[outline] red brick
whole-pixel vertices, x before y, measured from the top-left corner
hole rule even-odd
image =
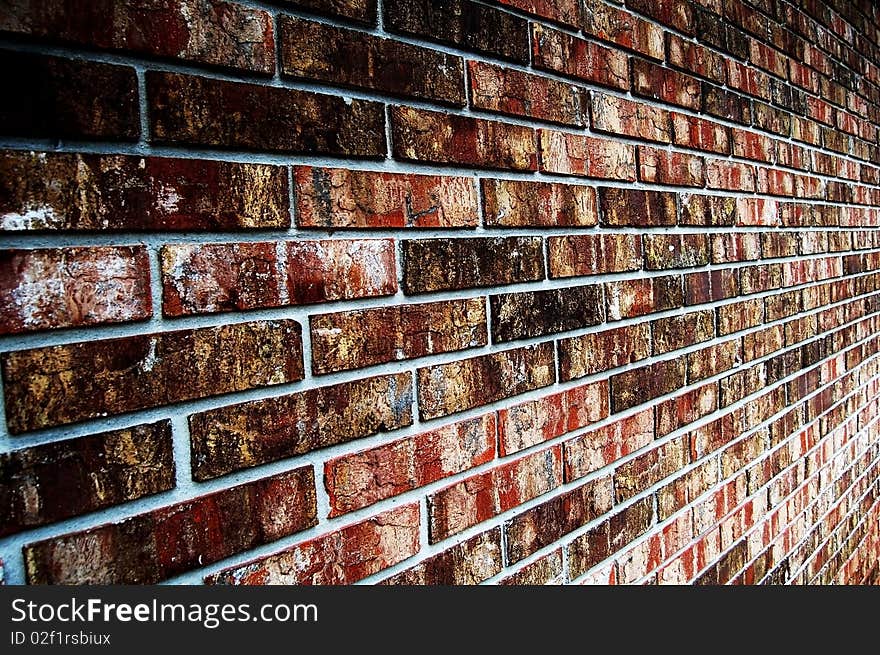
[[[650,234],[643,237],[645,269],[650,270],[657,270],[677,268],[687,268],[706,265],[709,261],[708,236],[701,234]]]
[[[691,306],[734,297],[740,294],[739,270],[735,269],[714,269],[714,270],[684,275],[685,293],[685,305]]]
[[[384,112],[381,104],[357,99],[347,103],[343,98],[284,88],[265,86],[148,70],[146,76],[152,142],[158,144],[254,149],[275,152],[313,154],[329,154],[356,157],[383,157],[386,153]]]
[[[759,331],[748,334],[743,337],[743,361],[748,362],[760,358],[773,353],[781,349],[784,344],[783,326],[777,325]]]
[[[727,85],[732,88],[752,96],[760,97],[768,101],[771,99],[771,79],[767,74],[732,59],[729,59],[724,61],[727,75]]]
[[[418,505],[412,504],[396,508],[252,562],[223,570],[205,579],[211,584],[251,585],[337,585],[350,584],[398,563],[416,554],[420,547],[419,528],[420,521]]]
[[[540,170],[547,172],[587,177],[628,181],[636,181],[636,160],[635,147],[625,143],[550,130],[540,129],[539,136],[541,157]]]
[[[733,155],[742,158],[765,162],[773,162],[775,157],[775,149],[773,140],[763,135],[734,128],[732,131]]]
[[[671,226],[676,224],[676,195],[673,193],[622,188],[609,188],[599,188],[599,203],[602,214],[601,225],[606,226],[646,227],[651,226]]]
[[[399,106],[395,106],[390,109],[393,150],[394,158],[422,162],[456,164],[497,169],[537,170],[537,148],[533,128],[463,116],[452,115]]]
[[[606,234],[602,233],[553,237],[547,238],[550,278],[559,278],[640,270],[641,266],[641,236],[625,234]]]
[[[685,115],[674,112],[671,114],[673,143],[679,145],[727,155],[730,151],[730,144],[729,129],[723,125],[706,119]]]
[[[675,0],[626,0],[626,7],[652,18],[658,22],[690,35],[693,31],[693,11],[691,5]]]
[[[225,244],[169,245],[163,247],[161,257],[163,280],[163,314],[170,316],[306,304],[345,299],[391,295],[397,290],[394,246],[392,240],[328,240],[322,241],[255,242]]]
[[[740,281],[741,289],[743,294],[752,294],[780,288],[783,284],[783,267],[779,264],[770,264],[768,265],[748,267],[740,270]]]
[[[8,535],[172,489],[176,485],[170,421],[161,422],[30,447],[0,455],[0,484],[4,489],[4,502],[0,517],[0,535]]]
[[[791,132],[792,116],[789,112],[781,110],[756,100],[754,101],[753,124],[758,129],[774,133],[787,138]]]
[[[279,18],[279,31],[281,72],[284,76],[372,90],[397,96],[433,100],[454,106],[464,106],[465,100],[463,61],[460,57],[372,35],[287,16]]]
[[[792,139],[814,145],[821,145],[822,136],[820,127],[816,122],[797,116],[793,116],[791,120],[791,137]]]
[[[605,315],[601,285],[586,285],[574,287],[495,295],[489,296],[492,319],[492,341],[496,343],[569,331],[599,324],[604,321]]]
[[[465,479],[428,496],[429,530],[430,543],[436,543],[559,487],[562,483],[561,447],[557,446],[527,456]]]
[[[317,521],[313,468],[308,466],[274,476],[243,484],[178,504],[161,508],[115,523],[102,525],[85,531],[63,535],[27,545],[24,549],[28,583],[33,584],[152,584],[290,535],[315,525]]]
[[[20,333],[41,330],[143,320],[152,316],[150,289],[150,265],[146,248],[141,246],[95,247],[28,250],[0,250],[0,334]]]
[[[0,84],[14,92],[6,93],[0,101],[0,121],[5,136],[28,138],[69,139],[87,139],[135,141],[140,137],[140,124],[136,72],[131,67],[53,57],[9,50],[0,51]]]
[[[755,171],[753,166],[721,159],[709,159],[706,163],[706,169],[707,187],[711,189],[721,189],[735,191],[755,192]]]
[[[517,395],[527,391],[551,385],[555,380],[555,360],[552,342],[494,353],[446,364],[418,368],[418,392],[420,415],[423,420],[432,419],[484,405]]]
[[[638,146],[639,170],[639,179],[649,183],[680,186],[702,187],[705,182],[704,161],[702,157],[680,152],[672,152],[648,146]]]
[[[779,77],[786,79],[788,78],[788,58],[778,51],[756,40],[751,39],[749,44],[750,48],[750,63]]]
[[[711,460],[703,463],[658,489],[656,493],[658,509],[658,517],[663,520],[674,514],[682,508],[693,503],[717,484],[718,480],[718,467],[717,460]]]
[[[663,30],[658,26],[627,12],[603,3],[595,2],[585,6],[582,11],[582,27],[585,33],[606,41],[610,41],[621,47],[638,52],[652,58],[660,60],[664,60],[664,45]]]
[[[699,80],[682,73],[669,69],[648,61],[633,59],[632,66],[633,83],[632,88],[634,94],[655,100],[687,108],[698,112],[701,104],[701,86]]]
[[[331,517],[371,505],[379,501],[431,483],[491,461],[495,455],[495,414],[488,414],[481,417],[460,422],[370,449],[337,457],[324,464],[324,477],[329,497]]]
[[[526,585],[555,585],[564,583],[562,565],[562,550],[556,550],[547,555],[541,557],[508,576],[498,581],[499,585],[521,586]]]
[[[671,393],[685,385],[686,357],[680,357],[675,359],[658,362],[611,376],[611,391],[612,413],[621,412],[641,404],[647,403],[659,397]]]
[[[572,126],[585,126],[589,120],[583,102],[583,92],[576,87],[549,78],[533,75],[483,62],[472,61],[468,63],[469,96],[472,107],[515,116],[529,117]]]
[[[275,72],[273,23],[271,15],[267,12],[220,0],[167,0],[147,6],[136,2],[114,2],[110,0],[97,0],[85,6],[73,0],[13,0],[12,5],[0,20],[0,31],[105,50],[161,57],[269,74]]]
[[[629,70],[626,55],[622,52],[605,47],[539,24],[532,24],[532,63],[536,69],[560,74],[569,77],[626,91],[629,87]]]
[[[681,207],[680,224],[698,226],[731,226],[735,223],[737,212],[737,203],[735,198],[730,197],[702,195],[686,193],[679,196]]]
[[[711,253],[712,263],[722,263],[755,260],[761,258],[761,234],[753,232],[743,232],[739,233],[712,234]]]
[[[333,17],[339,17],[367,25],[375,25],[377,16],[376,0],[283,0],[283,4],[301,8],[316,13]]]
[[[580,3],[576,0],[499,0],[500,4],[504,5],[569,26],[577,28],[580,24]]]
[[[683,436],[658,446],[616,468],[614,473],[615,493],[615,498],[618,503],[623,502],[636,495],[686,466],[689,460],[687,446],[687,441]]]
[[[434,586],[467,585],[474,585],[499,573],[503,569],[502,559],[501,528],[494,528],[453,546],[385,580],[380,584],[401,585],[430,585]]]
[[[648,323],[642,323],[637,325],[627,326],[559,340],[560,381],[566,381],[610,370],[648,357],[651,352],[650,328]]]
[[[192,414],[189,418],[193,478],[200,482],[235,471],[268,463],[379,433],[407,426],[412,423],[412,380],[409,373],[372,377],[325,387],[320,387],[278,397],[262,399]]]
[[[596,131],[625,136],[663,143],[671,143],[672,137],[669,114],[665,109],[593,91],[591,103],[592,126]]]
[[[712,80],[719,83],[725,83],[725,61],[722,56],[703,46],[684,39],[675,34],[670,33],[666,34],[667,44],[668,61],[671,66],[688,71],[698,76]]]
[[[652,353],[658,355],[679,349],[693,344],[711,341],[715,336],[714,313],[711,309],[658,319],[652,322]]]
[[[619,320],[676,308],[683,305],[683,297],[682,280],[680,276],[662,276],[664,277],[644,278],[606,283],[607,316],[609,320]]]
[[[656,408],[656,434],[658,438],[666,435],[715,412],[718,408],[718,385],[714,382],[697,388],[658,404]]]
[[[564,447],[565,481],[570,482],[582,477],[650,444],[654,438],[654,410],[650,408],[565,442]]]
[[[721,372],[731,369],[741,362],[741,348],[739,338],[712,345],[697,351],[692,352],[687,355],[688,363],[688,381],[693,382],[702,380],[713,376]]]
[[[598,215],[595,188],[584,186],[532,181],[482,179],[481,184],[484,219],[487,227],[590,227],[597,225]]]
[[[294,321],[279,320],[149,334],[108,340],[98,340],[5,353],[2,358],[7,422],[11,432],[16,433],[204,397],[298,380],[303,377],[300,325]]]
[[[609,412],[608,399],[608,386],[606,381],[584,385],[535,400],[518,404],[499,410],[499,455],[504,456],[509,455],[581,428],[607,417]]]
[[[719,337],[738,331],[759,325],[763,322],[763,302],[759,299],[742,301],[724,305],[718,308],[718,327]]]
[[[476,227],[479,213],[477,193],[472,179],[464,177],[401,174],[329,168],[298,166],[293,169],[296,203],[296,221],[298,226],[308,228],[443,228]]]
[[[69,231],[216,230],[290,227],[287,175],[283,167],[254,164],[242,164],[191,159],[6,151],[0,154],[0,230],[15,231],[28,230]]]

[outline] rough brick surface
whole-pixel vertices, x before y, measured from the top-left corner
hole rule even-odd
[[[627,56],[622,53],[551,28],[533,24],[532,29],[532,59],[536,68],[580,80],[620,89],[629,88]]]
[[[513,180],[483,180],[481,184],[485,225],[495,227],[590,227],[597,224],[598,219],[595,189],[589,186]]]

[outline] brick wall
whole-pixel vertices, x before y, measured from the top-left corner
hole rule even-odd
[[[0,444],[0,567],[9,583],[686,583],[855,583],[880,581],[880,13],[870,0],[520,0],[229,0],[10,0],[0,11],[0,309],[3,422]]]

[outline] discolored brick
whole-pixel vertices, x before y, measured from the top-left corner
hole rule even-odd
[[[540,129],[539,133],[540,151],[540,170],[558,174],[627,181],[635,181],[637,175],[635,147],[625,143],[576,134]]]
[[[730,154],[730,129],[719,123],[702,118],[671,112],[672,142],[676,145],[693,148],[704,151],[709,151],[721,154]]]
[[[761,299],[751,299],[724,305],[717,308],[718,316],[718,331],[720,337],[728,334],[759,325],[763,322],[764,306]]]
[[[615,469],[614,479],[617,502],[623,502],[636,495],[686,466],[689,460],[687,441],[683,436],[660,445],[629,461]]]
[[[681,476],[674,479],[656,491],[658,511],[658,519],[664,520],[682,508],[690,504],[717,484],[718,480],[718,467],[717,460],[709,460],[690,470]]]
[[[566,381],[610,370],[648,357],[651,353],[650,327],[647,322],[559,340],[559,358],[560,380]]]
[[[705,165],[702,157],[679,152],[671,152],[648,146],[638,146],[639,179],[646,182],[676,186],[702,187],[705,182]]]
[[[616,413],[648,402],[661,396],[671,393],[685,385],[686,375],[686,357],[682,356],[675,359],[658,362],[611,376],[611,391],[612,413]]]
[[[564,443],[565,482],[570,482],[582,477],[650,444],[654,438],[654,410],[650,408],[574,438]]]
[[[641,266],[641,236],[625,234],[590,234],[553,237],[547,238],[550,273],[551,278],[569,277],[639,270]]]
[[[490,303],[492,319],[492,341],[496,343],[563,332],[599,324],[604,320],[604,306],[601,284],[548,290],[494,295],[490,296]]]
[[[754,192],[756,187],[755,171],[753,166],[738,162],[720,159],[707,159],[706,164],[706,182],[708,188],[733,191]]]
[[[735,198],[730,197],[693,194],[680,194],[681,212],[680,224],[684,225],[703,226],[731,226],[735,224],[737,215],[737,203]]]
[[[585,33],[606,41],[610,41],[621,47],[632,50],[658,60],[664,60],[664,41],[662,28],[637,16],[607,4],[595,2],[584,5],[582,12],[582,27]]]
[[[629,70],[626,55],[622,52],[605,47],[539,24],[532,24],[532,54],[533,66],[538,69],[605,86],[625,90],[629,88]]]
[[[688,268],[698,266],[703,266],[709,263],[708,236],[701,234],[681,234],[675,235],[657,234],[643,236],[645,268],[649,270],[658,270],[674,268]]]
[[[189,416],[193,478],[200,481],[218,477],[231,472],[275,461],[406,426],[412,424],[412,378],[406,373],[363,379],[196,413]]]
[[[630,280],[606,283],[605,288],[605,294],[608,320],[619,320],[676,308],[682,306],[684,302],[681,276],[668,276]]]
[[[549,20],[573,27],[579,27],[580,15],[580,5],[578,0],[499,0],[499,3]]]
[[[715,412],[719,407],[718,399],[719,395],[717,383],[709,383],[657,404],[656,409],[656,434],[658,438],[666,435]]]
[[[673,0],[626,0],[627,7],[652,18],[660,23],[674,28],[689,35],[693,34],[693,27],[694,19],[692,7],[688,4]]]
[[[375,25],[377,17],[377,0],[277,0],[280,4],[293,6],[324,15],[343,18],[366,25]]]
[[[501,546],[501,528],[494,528],[453,546],[383,581],[382,584],[393,585],[474,585],[500,572],[503,568]]]
[[[707,342],[713,339],[715,335],[715,316],[713,310],[703,310],[654,320],[652,324],[653,354],[659,355],[697,343]]]
[[[739,338],[712,345],[687,354],[688,366],[688,381],[693,382],[705,379],[724,371],[732,369],[741,362],[741,344]]]
[[[666,110],[655,106],[629,100],[594,91],[591,95],[591,117],[593,129],[600,132],[605,132],[615,135],[622,135],[649,141],[664,143],[672,143],[670,116]]]
[[[725,65],[725,60],[723,56],[701,45],[685,39],[673,33],[666,33],[667,58],[671,66],[688,71],[698,76],[723,84],[726,80]]]
[[[481,184],[484,218],[486,227],[590,227],[598,223],[598,214],[595,189],[589,186],[531,181],[482,179]]]
[[[668,192],[647,191],[623,188],[599,188],[599,202],[602,214],[601,223],[605,226],[625,226],[629,227],[664,226],[676,225],[676,195]]]
[[[557,550],[538,559],[514,573],[498,581],[499,585],[521,586],[526,585],[532,586],[537,585],[555,585],[563,583],[562,558],[562,550]]]

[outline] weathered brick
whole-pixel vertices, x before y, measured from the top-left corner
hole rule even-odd
[[[146,248],[141,246],[93,247],[26,250],[0,250],[0,334],[18,333],[49,329],[144,320],[152,315],[150,288],[150,265]]]
[[[632,89],[634,94],[655,100],[687,108],[698,112],[701,104],[701,86],[699,80],[687,75],[645,60],[633,59],[632,64],[632,74],[633,80]]]
[[[316,374],[361,368],[375,364],[421,357],[431,354],[456,351],[487,345],[485,298],[471,299],[348,311],[331,314],[321,314],[310,317],[310,328],[312,352],[312,371]]]
[[[407,240],[402,242],[403,264],[403,291],[409,295],[444,290],[502,285],[544,279],[544,260],[541,237],[497,237],[484,238]]]
[[[625,90],[629,88],[629,70],[626,55],[622,52],[605,47],[539,24],[532,24],[532,56],[533,66],[538,69],[605,86]]]
[[[585,33],[600,39],[612,42],[621,47],[638,52],[654,59],[664,60],[664,45],[663,30],[658,26],[627,12],[604,3],[595,2],[585,5],[582,11],[582,27]]]
[[[706,175],[707,187],[711,189],[720,189],[734,191],[754,192],[756,188],[755,170],[753,166],[734,161],[719,159],[708,159],[706,163]]]
[[[281,72],[284,76],[373,90],[398,96],[434,100],[454,106],[464,106],[465,99],[463,61],[460,57],[360,32],[326,25],[293,17],[282,16],[279,21],[279,31]]]
[[[30,447],[0,455],[0,487],[4,488],[0,527],[0,534],[7,535],[126,502],[171,489],[176,485],[170,421],[161,422]]]
[[[492,339],[495,343],[568,331],[599,324],[604,320],[604,304],[601,285],[591,285],[548,290],[494,295],[490,296],[490,303],[492,319]]]
[[[561,448],[557,446],[527,456],[465,479],[428,496],[429,537],[430,543],[436,543],[548,492],[562,485],[562,471]]]
[[[609,412],[608,389],[607,380],[584,385],[535,400],[521,403],[499,410],[499,456],[506,456],[583,427],[607,417]]]
[[[408,373],[368,378],[304,391],[273,398],[262,399],[189,415],[193,478],[200,481],[217,477],[235,471],[271,462],[394,429],[411,425],[412,379]]]
[[[704,161],[702,157],[685,153],[668,151],[648,146],[638,146],[639,179],[645,182],[668,185],[702,187],[705,182]]]
[[[708,236],[701,234],[650,234],[643,237],[645,268],[649,270],[658,270],[674,268],[687,268],[706,265],[709,261]]]
[[[551,237],[547,238],[550,273],[550,278],[559,278],[639,270],[641,266],[641,236],[625,234],[586,234]]]
[[[771,86],[771,78],[763,72],[732,59],[724,61],[727,75],[727,83],[729,87],[749,95],[759,97],[769,101],[772,97]]]
[[[733,226],[736,220],[737,208],[736,199],[731,197],[715,196],[685,193],[679,196],[681,207],[680,223],[684,225],[701,226]]]
[[[384,111],[380,103],[354,99],[347,103],[343,98],[283,88],[242,83],[148,70],[146,76],[152,143],[250,149],[289,153],[340,155],[354,157],[383,157],[386,151]]]
[[[739,269],[715,269],[708,271],[684,275],[685,295],[685,305],[690,306],[697,305],[734,297],[741,292]]]
[[[391,121],[393,153],[396,158],[421,162],[449,163],[497,169],[537,170],[537,150],[535,132],[532,128],[464,116],[452,115],[394,105],[391,109]]]
[[[598,223],[598,214],[595,189],[587,186],[531,181],[482,179],[481,184],[484,219],[487,227],[591,227]]]
[[[712,80],[718,83],[725,83],[725,60],[721,55],[701,45],[686,40],[675,34],[667,33],[666,37],[667,43],[667,56],[669,64],[673,67],[688,71],[698,76]]]
[[[293,6],[324,15],[343,18],[368,25],[375,25],[377,16],[377,0],[278,0],[280,4]]]
[[[753,232],[742,232],[738,233],[711,234],[711,257],[713,263],[720,263],[746,261],[759,259],[761,255],[761,235]]]
[[[692,7],[688,4],[673,0],[626,0],[627,7],[652,18],[658,22],[676,29],[689,35],[693,33],[693,24],[694,20]]]
[[[650,328],[648,322],[635,325],[622,327],[565,339],[559,340],[560,381],[566,381],[610,370],[648,357],[651,352]]]
[[[736,200],[736,220],[735,224],[739,226],[771,226],[780,224],[780,218],[778,212],[778,204],[776,200],[761,198],[755,198],[741,197]]]
[[[664,520],[675,513],[680,509],[694,502],[699,497],[710,490],[718,481],[718,467],[717,460],[711,460],[701,464],[657,490],[656,494],[659,520]]]
[[[617,502],[623,502],[636,495],[686,466],[689,460],[687,446],[687,441],[683,436],[658,446],[618,467],[614,473],[614,482]]]
[[[631,416],[619,420],[611,424],[564,442],[565,481],[570,482],[582,477],[650,444],[654,438],[654,410],[649,408]]]
[[[727,155],[730,151],[730,143],[729,128],[716,122],[697,117],[672,112],[671,116],[672,126],[672,139],[674,144]]]
[[[666,435],[715,412],[718,408],[718,383],[710,383],[697,388],[670,399],[657,404],[656,409],[656,434],[658,438]]]
[[[24,546],[24,554],[28,583],[35,584],[152,584],[298,532],[317,524],[313,468],[305,467],[226,489],[218,492],[84,531],[51,538]]]
[[[384,28],[395,33],[417,36],[498,57],[523,64],[528,64],[528,21],[496,8],[465,0],[452,0],[442,5],[426,0],[389,0],[383,4]]]
[[[750,49],[750,63],[779,77],[786,79],[788,78],[788,58],[784,55],[776,50],[754,39],[750,39],[749,45]]]
[[[99,340],[6,353],[2,356],[7,422],[11,432],[16,433],[230,392],[299,380],[303,377],[301,330],[297,321],[277,320],[149,334],[108,340]]]
[[[542,503],[510,520],[505,523],[507,558],[512,563],[517,562],[603,514],[612,507],[612,491],[611,478],[606,477],[597,480],[593,480]]]
[[[717,308],[718,316],[718,327],[719,337],[741,330],[760,325],[763,320],[763,302],[759,299],[742,301],[724,305]]]
[[[789,113],[755,100],[754,103],[753,122],[754,126],[762,130],[772,132],[787,137],[791,133],[792,118]]]
[[[418,368],[418,396],[421,419],[426,420],[481,406],[531,390],[551,385],[555,380],[555,358],[552,342],[499,352],[441,365]]]
[[[672,135],[669,113],[664,109],[650,105],[621,98],[594,91],[591,95],[591,113],[593,130],[663,143],[672,143]]]
[[[155,56],[269,74],[275,73],[272,16],[267,12],[220,0],[166,0],[146,6],[142,3],[127,1],[97,0],[85,6],[73,0],[11,0],[0,22],[0,31],[34,38],[45,39],[105,50]]]
[[[662,354],[685,347],[692,344],[706,342],[712,340],[715,335],[714,310],[704,310],[658,319],[652,322],[652,352],[656,355]]]
[[[0,231],[69,231],[216,230],[290,227],[287,175],[283,167],[255,164],[244,164],[188,159],[5,151],[0,156]]]
[[[684,301],[683,295],[682,280],[680,276],[662,276],[664,277],[644,278],[606,283],[605,293],[607,306],[607,314],[608,320],[619,320],[676,308],[682,306]]]
[[[1,80],[4,87],[11,90],[0,101],[0,130],[5,136],[59,139],[92,139],[134,141],[140,136],[140,125],[136,72],[131,67],[53,57],[9,50],[0,50],[0,68],[3,72]]]
[[[601,225],[608,226],[644,227],[649,226],[670,226],[676,224],[676,195],[668,192],[648,191],[624,188],[599,188],[599,203],[602,214]]]
[[[577,87],[548,78],[525,73],[482,62],[470,61],[468,65],[469,96],[472,107],[515,116],[524,116],[572,126],[585,126],[589,120],[583,102],[584,92]]]
[[[324,478],[329,497],[331,516],[352,511],[491,461],[495,454],[496,423],[494,413],[481,416],[370,449],[337,457],[324,464]]]
[[[280,552],[240,566],[228,568],[208,577],[205,581],[211,584],[257,585],[338,585],[349,584],[381,571],[416,554],[420,546],[419,529],[419,510],[415,503],[387,511],[355,524],[302,543]]]
[[[391,240],[327,240],[322,241],[254,242],[223,244],[167,245],[162,248],[161,257],[163,280],[163,314],[170,316],[315,303],[344,299],[391,295],[397,291],[394,245]]]
[[[625,143],[550,130],[539,129],[540,153],[540,167],[542,171],[560,174],[627,181],[636,181],[636,154],[635,147]]]
[[[741,348],[739,338],[712,345],[687,354],[688,366],[688,382],[699,381],[731,369],[741,362]]]
[[[774,141],[768,137],[763,135],[735,128],[732,131],[732,137],[733,155],[742,158],[765,162],[770,162],[774,161],[775,155],[775,150]]]
[[[685,384],[686,362],[686,357],[658,362],[611,376],[611,391],[612,413],[616,413],[648,402],[658,397],[671,393]]]
[[[609,521],[606,520],[571,541],[568,546],[567,555],[570,577],[574,579],[578,578],[607,558],[612,554],[609,542]],[[617,569],[611,568],[612,573]],[[604,584],[609,584],[606,579]]]
[[[498,581],[498,585],[513,585],[517,586],[530,585],[555,585],[563,583],[562,550],[556,550],[523,567],[516,572]]]
[[[501,528],[494,528],[453,546],[383,581],[382,584],[399,585],[474,585],[500,572],[503,567],[502,559]]]

